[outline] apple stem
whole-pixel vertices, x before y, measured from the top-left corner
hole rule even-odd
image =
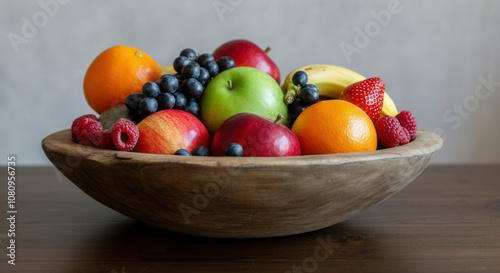
[[[231,90],[233,89],[233,86],[231,80],[228,80],[228,89]]]
[[[265,47],[267,48],[263,51],[267,54],[271,51],[271,48],[269,47]]]
[[[278,115],[274,122],[276,124],[278,124],[283,120],[284,116],[280,114],[278,114]]]

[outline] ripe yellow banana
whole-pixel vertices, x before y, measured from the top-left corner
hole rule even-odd
[[[316,85],[318,87],[320,95],[326,97],[333,99],[338,98],[340,94],[344,89],[347,86],[353,83],[361,81],[367,78],[351,70],[338,66],[319,64],[314,65],[309,65],[301,67],[288,74],[283,85],[283,89],[285,93],[294,89],[295,87],[292,82],[293,74],[298,71],[305,71],[308,77],[308,83]]]
[[[367,79],[356,72],[343,67],[323,64],[315,64],[313,65],[307,65],[299,68],[293,71],[288,74],[282,87],[285,94],[291,91],[296,91],[296,87],[292,81],[293,74],[298,71],[305,71],[308,77],[308,83],[316,85],[319,91],[320,96],[332,99],[337,99],[343,90],[349,85]],[[388,115],[394,116],[398,114],[395,104],[386,91],[384,94],[384,102],[381,117]]]
[[[173,65],[167,65],[160,67],[161,69],[162,75],[167,74],[173,74],[177,73],[173,67]]]
[[[392,99],[388,94],[387,92],[384,92],[384,98],[382,110],[379,119],[387,115],[391,116],[395,116],[398,115],[398,111],[395,104]]]

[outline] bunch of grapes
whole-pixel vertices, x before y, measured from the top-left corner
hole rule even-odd
[[[297,91],[295,95],[292,103],[288,105],[288,124],[290,128],[294,125],[293,124],[299,115],[309,106],[319,101],[319,91],[317,87],[312,84],[308,84],[308,78],[306,73],[302,71],[298,71],[292,76],[292,80],[293,84],[297,87]]]
[[[230,68],[235,67],[235,63],[233,59],[229,57],[222,57],[216,61],[212,55],[208,53],[197,55],[193,49],[187,48],[182,50],[178,58],[174,60],[173,64],[176,74],[164,74],[157,82],[146,82],[142,88],[142,93],[136,93],[129,95],[126,99],[125,104],[131,114],[135,116],[140,120],[158,111],[173,109],[183,110],[199,118],[201,110],[199,104],[199,100],[205,88],[213,77],[219,73]]]

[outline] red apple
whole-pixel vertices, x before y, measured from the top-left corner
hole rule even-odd
[[[245,40],[234,40],[226,43],[218,47],[213,53],[214,58],[217,60],[222,57],[227,56],[232,57],[235,62],[236,67],[243,66],[253,67],[261,70],[265,72],[271,76],[280,84],[280,73],[278,68],[276,64],[271,60],[267,54],[270,50],[269,46],[265,52],[259,47],[255,44],[249,41]]]
[[[282,124],[280,122],[283,117],[280,114],[275,121],[254,114],[246,113],[241,113],[233,116],[226,120],[215,133],[212,144],[212,154],[216,156],[224,156],[226,147],[231,143],[239,143],[243,148],[243,156],[269,157],[290,156],[297,156],[301,154],[301,149],[298,139],[292,131]]]
[[[174,109],[159,111],[150,115],[137,124],[139,131],[139,139],[133,151],[135,152],[173,155],[179,149],[185,149],[191,152],[196,148],[200,146],[205,146],[210,147],[211,140],[207,129],[196,117],[184,111]]]

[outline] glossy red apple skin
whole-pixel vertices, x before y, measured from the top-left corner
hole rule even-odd
[[[172,109],[160,111],[150,115],[137,124],[139,131],[139,139],[133,151],[143,153],[162,154],[173,155],[179,149],[185,149],[191,152],[196,148],[200,146],[205,146],[210,147],[211,139],[208,131],[198,118],[184,111]]]
[[[273,77],[280,84],[280,72],[278,67],[271,59],[268,54],[255,44],[249,41],[245,40],[234,40],[226,43],[218,47],[213,53],[214,58],[217,60],[222,57],[227,56],[232,57],[235,62],[236,67],[243,66],[247,66],[256,68],[267,73]]]
[[[241,113],[233,116],[224,122],[217,131],[214,136],[211,149],[214,156],[224,156],[226,147],[231,143],[239,143],[243,148],[243,157],[270,157],[297,156],[301,155],[300,143],[294,133],[284,125],[280,123],[275,123],[273,120],[248,113]]]

